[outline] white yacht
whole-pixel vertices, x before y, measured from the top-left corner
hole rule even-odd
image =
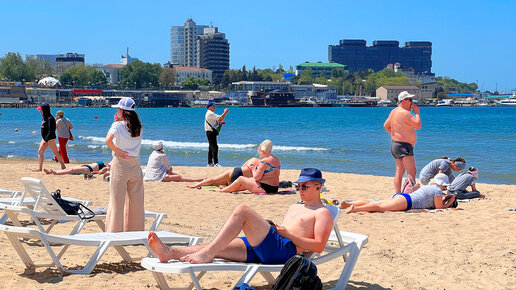
[[[497,106],[516,106],[516,97],[513,96],[513,97],[508,98],[503,100],[497,101],[495,102],[499,105]]]
[[[436,105],[437,106],[452,106],[453,102],[452,99],[442,99],[444,100],[440,100]]]

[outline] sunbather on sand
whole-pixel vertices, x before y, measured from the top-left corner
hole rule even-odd
[[[300,186],[300,195],[305,204],[295,204],[291,206],[285,216],[281,225],[272,225],[252,209],[244,205],[237,206],[230,215],[212,242],[208,244],[185,247],[169,247],[163,244],[154,232],[150,232],[149,237],[149,244],[161,262],[166,262],[172,259],[193,263],[205,263],[212,262],[214,258],[222,258],[230,261],[269,264],[284,263],[298,252],[323,252],[333,225],[333,220],[330,213],[320,201],[320,189],[324,182],[321,172],[314,168],[305,168],[301,172],[298,182]],[[242,230],[246,236],[241,238],[237,237]]]
[[[247,177],[241,176],[228,186],[219,190],[222,192],[231,192],[247,190],[253,193],[277,193],[278,189],[280,172],[280,160],[271,153],[273,146],[271,140],[266,140],[257,148],[261,158],[260,162],[257,168],[253,173],[253,177]]]
[[[49,170],[47,169],[43,169],[46,174],[63,175],[71,174],[72,175],[84,174],[88,175],[97,174],[103,174],[109,171],[110,167],[110,163],[106,164],[104,162],[100,161],[96,161],[96,162],[84,165],[77,167],[68,168],[60,170],[55,171],[51,169]]]
[[[236,167],[232,169],[228,170],[221,174],[217,176],[210,178],[204,180],[194,185],[190,185],[187,187],[194,188],[205,186],[216,186],[221,185],[226,186],[230,184],[236,180],[239,176],[252,177],[253,175],[253,171],[259,163],[259,159],[253,157],[244,163],[243,167]]]
[[[352,202],[342,201],[339,206],[341,208],[348,208],[347,213],[362,212],[374,212],[397,211],[403,211],[413,209],[438,209],[447,208],[451,206],[455,200],[455,195],[448,195],[443,197],[443,191],[450,185],[448,175],[440,173],[433,178],[434,184],[421,187],[421,188],[410,194],[400,193],[393,195],[392,199],[388,200],[373,201],[369,200],[363,200]]]

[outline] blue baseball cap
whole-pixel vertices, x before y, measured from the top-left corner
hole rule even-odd
[[[209,100],[206,106],[206,108],[210,108],[211,106],[215,105],[215,101],[213,100]]]
[[[303,170],[302,168],[300,175],[298,179],[295,183],[299,183],[311,181],[320,182],[318,183],[324,184],[326,180],[322,178],[322,174],[320,170],[315,168],[304,168]]]

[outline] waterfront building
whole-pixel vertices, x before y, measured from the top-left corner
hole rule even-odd
[[[178,64],[181,66],[192,67],[198,67],[197,58],[197,36],[204,33],[204,28],[208,28],[208,25],[197,25],[193,19],[187,19],[183,26],[172,26],[170,32],[170,57],[171,63]]]
[[[347,65],[353,71],[357,71],[370,69],[377,71],[384,69],[389,64],[399,63],[404,67],[413,69],[415,73],[430,73],[432,65],[432,43],[428,41],[412,41],[406,42],[404,47],[399,47],[399,41],[383,40],[375,40],[372,46],[366,46],[366,40],[358,39],[341,39],[338,45],[328,45],[328,61]]]
[[[14,82],[2,82],[0,85],[0,103],[7,103],[11,104],[23,102],[27,99],[25,88],[25,87],[20,84],[22,83]]]
[[[324,63],[319,61],[320,62],[313,62],[305,61],[304,63],[297,65],[296,66],[296,75],[300,75],[303,71],[304,70],[308,68],[312,69],[313,73],[313,77],[315,78],[323,74],[328,78],[330,78],[331,74],[334,69],[342,69],[346,71],[349,71],[347,66],[345,65],[333,62]]]
[[[56,104],[58,101],[59,91],[61,90],[57,89],[47,88],[35,88],[30,87],[26,88],[26,98],[28,103],[35,103],[39,104],[43,103]]]
[[[94,68],[99,71],[103,72],[106,77],[106,82],[111,85],[115,85],[120,83],[121,79],[120,69],[125,66],[121,64],[109,64],[102,66]]]
[[[26,60],[37,60],[43,62],[47,61],[51,63],[54,69],[55,67],[56,69],[56,61],[57,55],[55,54],[28,54],[24,57],[26,57]]]
[[[225,71],[229,69],[230,59],[230,45],[224,34],[219,32],[217,27],[204,28],[203,34],[197,36],[197,53],[198,67],[207,69],[213,71],[213,78],[216,83],[219,83],[222,78]]]
[[[56,70],[57,74],[61,74],[62,73],[68,69],[68,67],[76,65],[85,65],[85,56],[84,54],[72,53],[69,53],[65,54],[58,54],[56,58]]]
[[[291,85],[291,90],[296,100],[297,99],[314,99],[321,102],[335,102],[338,100],[337,95],[337,89],[335,86],[331,86],[318,84],[314,84],[310,85]]]
[[[174,66],[173,68],[176,74],[176,85],[180,85],[183,82],[189,77],[192,77],[196,79],[205,79],[210,81],[211,84],[212,80],[212,71],[207,69],[194,67],[190,67]]]
[[[376,97],[380,98],[381,100],[385,100],[387,99],[396,104],[398,100],[397,101],[398,96],[402,91],[406,91],[416,96],[415,98],[419,100],[422,100],[421,95],[421,89],[416,86],[382,86],[376,89]]]

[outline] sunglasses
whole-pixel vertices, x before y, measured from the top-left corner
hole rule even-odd
[[[311,187],[317,186],[319,185],[296,185],[296,190],[302,190],[304,191]]]
[[[413,102],[412,98],[408,98],[404,100],[408,100],[409,102]]]

